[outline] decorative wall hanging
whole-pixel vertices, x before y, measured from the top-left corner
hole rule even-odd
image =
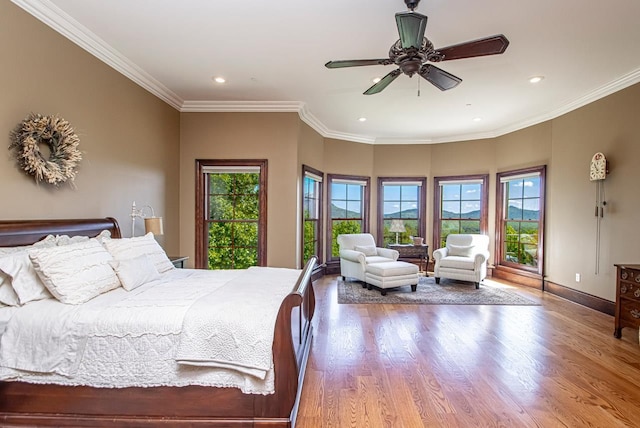
[[[596,181],[596,204],[595,208],[596,224],[596,253],[595,274],[599,275],[600,253],[600,249],[601,221],[604,216],[604,209],[606,205],[604,182],[608,173],[608,163],[603,153],[599,152],[594,155],[590,163],[590,181]]]
[[[78,149],[79,139],[71,125],[65,120],[54,115],[46,116],[32,113],[27,117],[11,132],[11,142],[9,149],[14,150],[17,161],[21,169],[28,174],[34,176],[37,183],[42,181],[56,186],[67,181],[73,182],[77,173],[76,167],[82,158],[81,153]],[[41,144],[47,145],[50,153],[47,159],[40,149]]]

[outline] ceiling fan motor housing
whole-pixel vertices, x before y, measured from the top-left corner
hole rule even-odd
[[[414,10],[418,5],[420,1],[421,0],[405,0],[405,3],[410,10]]]

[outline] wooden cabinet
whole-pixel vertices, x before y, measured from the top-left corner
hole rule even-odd
[[[640,264],[614,264],[617,268],[615,319],[615,326],[614,335],[617,339],[621,337],[621,331],[623,327],[640,328]]]

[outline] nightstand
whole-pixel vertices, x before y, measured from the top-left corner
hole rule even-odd
[[[190,258],[187,256],[169,256],[169,259],[173,264],[176,268],[184,268],[184,262]]]
[[[429,246],[426,244],[417,245],[409,244],[389,244],[388,247],[395,250],[399,252],[399,256],[398,260],[404,259],[405,260],[418,260],[418,266],[420,271],[424,271],[426,273],[428,265],[428,250]]]

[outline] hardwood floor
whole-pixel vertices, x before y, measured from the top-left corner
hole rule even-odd
[[[315,283],[317,301],[314,337],[298,414],[296,428],[339,427],[606,427],[640,426],[640,350],[637,330],[624,328],[622,339],[613,338],[614,322],[613,317],[536,290],[516,287],[517,292],[539,302],[542,306],[492,306],[337,304],[336,276],[328,276]]]

